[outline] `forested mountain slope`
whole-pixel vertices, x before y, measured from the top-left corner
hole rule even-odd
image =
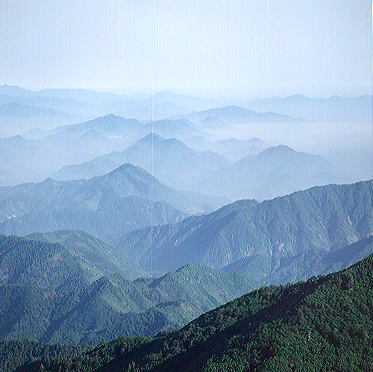
[[[58,291],[79,287],[91,284],[96,280],[103,276],[119,272],[124,278],[133,279],[146,274],[143,270],[130,262],[119,252],[112,247],[93,237],[81,231],[59,231],[52,233],[37,233],[24,237],[0,235],[0,285],[23,285],[47,288]]]
[[[312,277],[306,282],[300,282],[295,285],[262,287],[205,314],[174,333],[153,339],[142,338],[122,337],[107,344],[101,344],[82,356],[54,362],[38,361],[29,363],[17,371],[38,371],[42,363],[45,371],[140,371],[178,371],[182,372],[195,371],[213,372],[240,371],[342,371],[367,371],[373,369],[372,353],[373,319],[373,255],[345,270],[325,276]]]
[[[25,363],[39,359],[43,359],[49,361],[54,358],[58,358],[61,359],[79,355],[91,348],[87,346],[55,344],[51,345],[29,340],[12,340],[0,341],[0,372],[12,372]]]
[[[151,277],[140,277],[134,280],[129,279],[144,274],[141,270],[127,261],[113,248],[82,232],[70,231],[59,231],[51,234],[33,234],[29,237],[0,236],[0,339],[29,339],[51,343],[86,344],[96,344],[103,340],[107,341],[122,335],[140,335],[153,336],[162,329],[179,328],[204,312],[222,304],[257,287],[257,283],[241,274],[224,272],[197,265],[189,265],[157,278]]]

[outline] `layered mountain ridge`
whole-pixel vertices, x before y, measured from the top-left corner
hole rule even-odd
[[[206,196],[194,193],[180,192],[163,185],[143,169],[127,163],[104,176],[83,180],[64,182],[48,179],[40,183],[22,184],[17,186],[0,188],[0,198],[1,202],[0,215],[0,232],[4,234],[26,235],[32,232],[45,232],[64,229],[76,229],[83,230],[102,239],[114,234],[132,230],[142,227],[179,221],[191,214],[211,211],[224,203],[224,199]]]
[[[43,359],[27,363],[21,371],[38,371],[41,365],[48,371],[63,371],[83,369],[119,371],[135,368],[139,371],[203,371],[207,372],[232,370],[251,371],[302,370],[314,372],[321,371],[371,370],[373,366],[370,356],[373,351],[371,340],[373,325],[371,314],[373,310],[373,256],[369,256],[348,269],[325,276],[319,276],[293,285],[262,287],[209,312],[202,315],[178,331],[151,339],[145,338],[121,337],[107,344],[101,344],[81,356],[67,359],[50,361]]]
[[[225,270],[239,271],[263,283],[283,283],[292,282],[339,269],[335,266],[321,265],[332,252],[356,242],[368,237],[373,233],[373,181],[365,181],[349,185],[332,185],[313,188],[259,203],[254,201],[244,200],[225,206],[210,214],[185,220],[177,224],[155,227],[151,230],[147,228],[131,232],[115,240],[113,244],[131,260],[144,267],[148,267],[151,255],[153,267],[166,271],[190,262],[197,263]],[[367,240],[366,245],[372,247]]]

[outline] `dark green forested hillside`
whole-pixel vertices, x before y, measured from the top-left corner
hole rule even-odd
[[[46,361],[57,358],[65,358],[79,355],[90,349],[86,346],[74,346],[58,344],[52,345],[44,344],[29,340],[8,340],[6,341],[0,341],[0,372],[11,372],[21,365],[27,362],[38,359],[43,359]]]
[[[113,240],[113,244],[129,258],[143,267],[148,268],[151,260],[153,268],[163,271],[168,271],[190,262],[230,271],[240,272],[265,284],[284,284],[306,279],[312,276],[341,269],[352,262],[342,257],[341,265],[326,265],[330,260],[327,255],[336,255],[336,251],[342,248],[347,252],[351,244],[367,238],[373,234],[373,181],[364,181],[353,184],[317,187],[259,203],[245,200],[235,202],[207,215],[187,219],[179,223],[134,231]]]
[[[373,256],[370,256],[351,267],[340,272],[311,278],[306,282],[300,282],[294,285],[262,287],[203,315],[176,332],[151,339],[140,337],[122,337],[109,343],[102,343],[84,355],[62,361],[48,362],[44,360],[29,363],[16,371],[179,371],[232,372],[247,371],[373,371]]]
[[[0,339],[22,339],[26,338],[49,343],[65,342],[71,344],[96,344],[103,340],[108,341],[121,335],[140,335],[153,336],[162,329],[179,328],[201,314],[259,286],[254,281],[241,274],[221,272],[210,268],[197,265],[189,265],[158,278],[149,278],[141,277],[131,281],[135,274],[142,272],[127,261],[113,248],[82,232],[72,231],[59,231],[51,234],[33,234],[28,237],[0,236]]]
[[[89,284],[103,276],[114,273],[119,273],[127,278],[136,278],[145,272],[124,258],[122,254],[103,242],[83,232],[75,231],[62,231],[48,234],[34,234],[27,237],[10,236],[0,235],[0,285],[25,285],[51,289],[61,291],[68,288],[77,288]]]

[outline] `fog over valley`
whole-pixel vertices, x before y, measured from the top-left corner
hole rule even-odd
[[[224,173],[234,166],[237,172],[239,160],[248,159],[274,147],[285,145],[294,150],[293,155],[304,153],[324,158],[324,166],[314,165],[307,181],[298,180],[292,189],[285,189],[268,195],[238,194],[231,199],[257,196],[261,199],[276,196],[310,186],[335,182],[351,182],[372,178],[373,167],[370,161],[372,154],[371,138],[372,96],[352,97],[308,98],[301,95],[279,98],[258,99],[245,102],[219,101],[219,106],[215,107],[216,101],[181,95],[168,91],[160,92],[149,98],[140,99],[82,90],[72,90],[68,99],[69,90],[58,90],[34,92],[4,85],[0,89],[3,101],[14,99],[13,103],[4,103],[0,106],[1,142],[1,186],[11,186],[25,182],[39,182],[49,177],[61,180],[85,179],[108,173],[126,162],[140,166],[169,186],[186,191],[202,188],[204,193],[215,193],[220,183],[214,174],[219,170]],[[282,158],[283,153],[278,153],[275,165],[265,171],[266,175],[259,175],[248,170],[241,170],[240,178],[255,178],[259,186],[261,177],[270,177],[265,182],[276,183],[276,179],[293,178],[294,172],[299,172],[300,160],[295,161],[293,170],[288,159]],[[84,120],[80,113],[74,115],[72,106],[84,107]],[[221,196],[229,196],[220,187]],[[27,100],[27,105],[16,103]],[[156,111],[157,119],[151,119]],[[120,116],[123,112],[131,116]]]

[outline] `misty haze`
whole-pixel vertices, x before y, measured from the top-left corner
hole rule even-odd
[[[0,109],[0,371],[269,371],[288,370],[321,371],[372,370],[373,300],[373,214],[372,1],[194,1],[135,0],[107,1],[0,1],[1,22]]]

